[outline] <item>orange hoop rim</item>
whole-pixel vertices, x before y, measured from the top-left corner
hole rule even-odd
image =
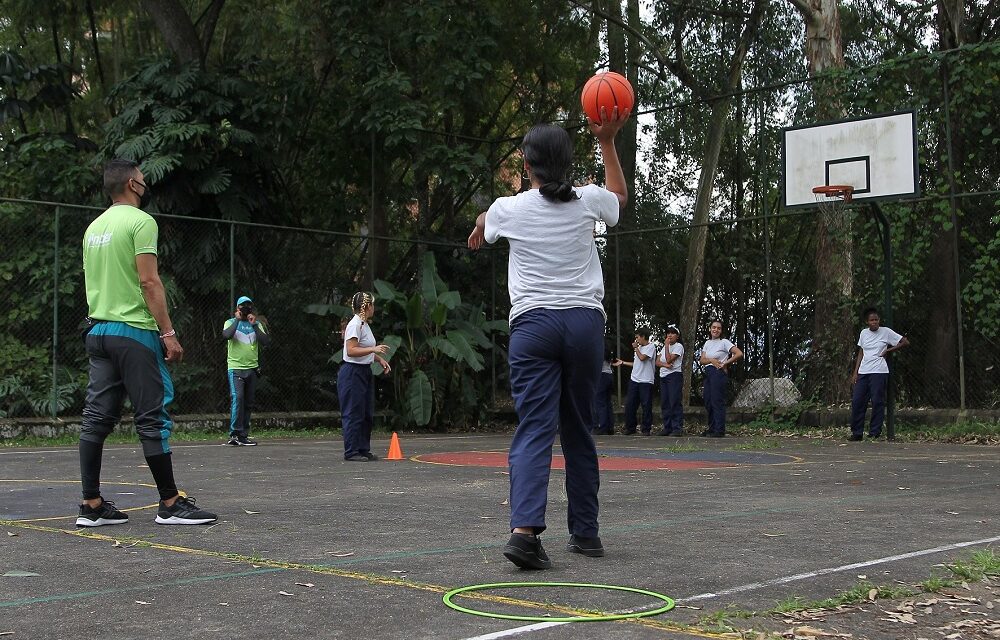
[[[823,196],[827,198],[839,198],[844,202],[851,202],[854,189],[853,185],[821,185],[813,188],[812,191],[816,196]]]

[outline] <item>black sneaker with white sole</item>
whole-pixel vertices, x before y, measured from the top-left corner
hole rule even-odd
[[[503,547],[503,555],[515,565],[523,569],[546,569],[551,568],[551,562],[543,548],[540,540],[536,535],[513,533],[507,544]]]
[[[567,548],[569,552],[581,554],[590,557],[603,557],[605,554],[604,548],[599,537],[588,537],[578,536],[574,534],[570,538]]]
[[[227,443],[224,443],[228,446],[237,446],[239,445],[239,441],[237,436],[233,435],[234,436],[231,436]]]
[[[80,505],[79,514],[76,523],[76,527],[95,527],[107,525],[111,525],[124,524],[128,522],[128,516],[119,510],[114,506],[114,502],[102,499],[102,504],[95,508],[85,504]]]
[[[247,436],[239,436],[235,439],[237,440],[236,444],[239,446],[257,446],[258,443]]]
[[[161,500],[155,521],[159,524],[170,525],[197,525],[214,523],[217,519],[217,515],[197,508],[195,498],[179,497],[169,508]]]

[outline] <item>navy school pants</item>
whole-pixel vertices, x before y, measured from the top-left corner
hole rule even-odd
[[[519,422],[509,451],[511,528],[528,527],[538,533],[546,529],[545,516],[553,443],[558,432],[565,462],[569,533],[592,538],[598,536],[598,503],[599,475],[596,447],[591,435],[593,402],[601,369],[603,350],[604,316],[597,309],[571,308],[567,309],[532,309],[515,318],[511,326],[509,353],[511,387]]]
[[[661,415],[663,422],[664,433],[683,432],[683,411],[681,403],[683,373],[673,373],[666,376],[660,377]]]
[[[871,401],[872,409],[869,431],[870,437],[878,437],[881,433],[885,414],[886,400],[886,393],[889,377],[888,373],[860,374],[852,391],[851,418],[851,429],[853,435],[862,436],[864,431],[864,420],[869,400]]]
[[[370,440],[374,417],[374,382],[371,365],[343,362],[339,370],[337,384],[341,412],[345,459],[370,452]]]
[[[726,422],[726,397],[728,382],[727,374],[713,365],[705,366],[704,399],[707,412],[708,426],[708,431],[712,433],[725,434]]]
[[[640,383],[630,379],[626,396],[624,433],[629,434],[635,433],[637,424],[637,410],[640,404],[642,409],[641,431],[646,434],[650,433],[652,426],[652,398],[654,385],[650,383]]]

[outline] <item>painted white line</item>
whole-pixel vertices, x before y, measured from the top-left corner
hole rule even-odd
[[[1000,541],[1000,536],[970,541],[962,542],[855,563],[787,576],[766,581],[747,584],[716,592],[704,593],[677,599],[678,603],[706,600],[736,593],[740,593],[830,574],[853,570],[861,568],[973,546],[992,543]],[[468,638],[464,640],[495,640],[571,623],[565,622],[544,622]]]
[[[752,583],[716,592],[705,593],[679,599],[678,602],[687,602],[710,599],[727,595],[749,591],[771,586],[779,585],[829,574],[852,570],[922,556],[1000,541],[1000,535],[990,538],[944,545],[938,547],[880,558],[872,560],[833,567],[760,582]]]

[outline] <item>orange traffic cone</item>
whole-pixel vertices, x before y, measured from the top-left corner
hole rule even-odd
[[[403,460],[404,458],[401,449],[398,436],[396,432],[393,431],[386,460]]]

